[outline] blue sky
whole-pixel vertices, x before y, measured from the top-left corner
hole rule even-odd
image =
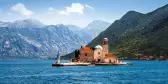
[[[102,20],[107,21],[111,23],[116,20],[121,18],[125,13],[131,10],[137,11],[142,13],[146,13],[154,10],[157,8],[165,5],[168,4],[168,0],[0,0],[0,21],[6,21],[4,22],[11,21],[26,19],[31,18],[39,20],[45,24],[61,24],[59,23],[66,24],[73,24],[82,27],[86,26],[89,23],[94,20]]]

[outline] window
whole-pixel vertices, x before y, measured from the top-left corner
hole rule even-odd
[[[87,56],[87,53],[84,55]]]
[[[100,54],[100,52],[97,53]]]

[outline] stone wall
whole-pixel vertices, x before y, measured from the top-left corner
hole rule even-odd
[[[100,61],[98,62],[103,62],[103,58],[104,60],[103,55],[102,49],[98,48],[94,51],[94,59],[96,62]]]
[[[91,62],[93,59],[93,52],[84,51],[80,50],[79,60],[83,62]]]

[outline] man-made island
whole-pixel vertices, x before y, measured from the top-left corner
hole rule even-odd
[[[71,62],[69,63],[63,63],[57,62],[54,64],[51,65],[54,66],[83,66],[98,65],[122,65],[131,64],[126,62],[121,62],[118,58],[118,57],[111,53],[109,53],[108,48],[108,39],[106,38],[104,38],[102,44],[103,45],[98,45],[94,48],[91,48],[87,46],[82,47],[77,51],[75,51],[75,58],[71,59]]]

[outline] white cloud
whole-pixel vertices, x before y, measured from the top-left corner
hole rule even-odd
[[[69,15],[68,12],[67,12],[63,10],[56,10],[55,8],[51,7],[49,7],[48,10],[48,14],[54,14],[67,15],[65,16]]]
[[[24,16],[28,17],[34,14],[33,13],[33,12],[27,9],[24,5],[25,4],[19,3],[18,3],[12,7],[11,6],[11,10],[19,13]]]
[[[86,4],[85,3],[85,7],[89,8],[93,10],[95,9],[93,7]]]
[[[94,10],[94,8],[86,4],[74,3],[72,3],[71,6],[64,7],[66,8],[63,10],[57,10],[51,7],[47,10],[51,11],[49,13],[51,14],[52,11],[52,14],[54,10],[55,11],[59,14],[64,15],[69,15],[70,13],[74,13],[83,14],[84,12],[85,7],[86,8],[90,8],[90,9]]]
[[[56,11],[57,10],[52,7],[49,7],[48,9],[48,13],[46,14],[54,14]]]
[[[74,13],[78,13],[83,14],[83,9],[84,11],[85,6],[79,3],[72,3],[70,7],[66,7],[66,12],[72,13],[70,12]]]
[[[58,13],[62,15],[70,15],[65,11],[59,11]]]
[[[53,7],[49,7],[48,11],[49,10],[50,11],[54,11],[55,9]]]
[[[37,16],[37,13],[35,18],[39,20],[40,20],[46,24],[65,24],[65,25],[69,24],[76,25],[82,27],[84,27],[93,20],[93,18],[86,16],[88,15],[82,15],[84,14],[84,10],[87,9],[95,10],[94,9],[93,7],[86,4],[74,3],[73,3],[70,5],[65,7],[64,9],[60,10],[56,8],[52,7],[49,7],[47,13],[43,14],[42,13]]]

